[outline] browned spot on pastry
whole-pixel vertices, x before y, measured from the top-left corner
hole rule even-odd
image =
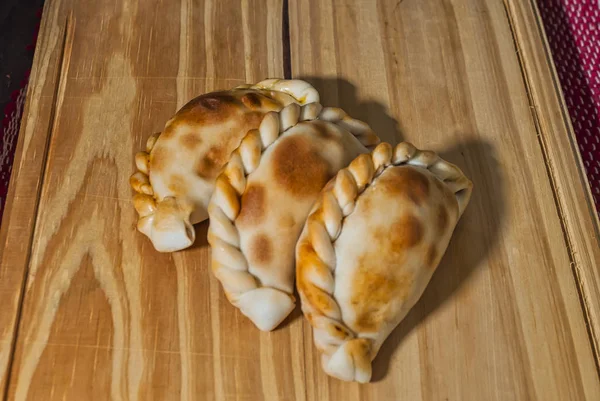
[[[247,107],[252,109],[257,108],[261,106],[261,99],[260,99],[258,94],[253,92],[243,95],[241,99],[243,104]]]
[[[416,217],[409,214],[405,214],[397,221],[393,223],[389,231],[390,232],[383,232],[379,233],[382,242],[389,241],[391,247],[391,251],[395,252],[399,252],[417,245],[423,238],[424,227]]]
[[[202,140],[199,134],[193,132],[189,132],[180,137],[180,141],[181,145],[185,148],[189,150],[195,150],[197,146],[199,146],[202,142]]]
[[[198,175],[203,178],[207,179],[215,177],[226,161],[225,159],[226,155],[226,149],[222,146],[217,145],[212,147],[206,152],[205,156],[201,158],[198,162],[195,170]]]
[[[432,244],[428,249],[426,256],[426,263],[428,267],[433,267],[437,257],[437,253],[435,245]]]
[[[175,174],[170,177],[168,185],[168,189],[173,193],[176,194],[181,194],[186,192],[186,188],[187,188],[184,177],[178,174]]]
[[[305,240],[301,240],[298,244],[298,251],[297,270],[298,280],[302,275],[306,267],[307,258],[308,258],[315,254],[314,248],[311,243]],[[301,286],[303,284],[300,281],[297,285]]]
[[[306,241],[301,241],[298,246],[297,270],[296,271],[297,278],[296,283],[299,292],[303,293],[308,303],[321,313],[329,313],[334,307],[333,302],[325,292],[312,284],[307,278],[316,273],[318,275],[326,273],[323,270],[327,269],[317,255],[314,249],[310,243]]]
[[[228,162],[231,154],[240,143],[243,137],[250,131],[257,128],[260,124],[262,114],[258,112],[246,113],[239,123],[235,126],[223,131],[220,139],[216,144],[209,148],[202,158],[198,160],[196,167],[196,174],[203,178],[208,179],[216,177],[225,164]]]
[[[338,324],[329,324],[326,326],[327,330],[331,336],[336,338],[340,340],[343,340],[348,338],[352,335],[351,334],[348,330]]]
[[[427,177],[421,172],[415,168],[411,168],[406,170],[404,174],[405,185],[405,189],[408,189],[406,194],[413,202],[417,204],[421,204],[425,202],[428,196],[429,192],[429,181]]]
[[[248,114],[248,110],[260,110],[263,112],[258,112],[261,116],[268,111],[277,111],[281,109],[282,105],[278,102],[263,94],[254,90],[246,91],[222,92],[216,92],[207,94],[197,97],[181,108],[177,114],[177,118],[191,123],[215,124],[230,121],[233,117],[234,113],[241,113]],[[257,128],[257,125],[250,128]]]
[[[229,156],[249,130],[258,128],[266,111],[279,110],[281,106],[269,98],[252,90],[247,93],[241,92],[234,95],[230,92],[215,92],[200,96],[192,100],[182,107],[165,129],[162,135],[166,138],[178,138],[182,145],[189,149],[197,147],[202,139],[201,134],[193,135],[189,133],[190,129],[200,130],[204,127],[214,127],[208,132],[217,133],[218,139],[212,147],[208,148],[206,152],[198,161],[194,167],[196,174],[205,179],[214,179],[223,166],[228,160]],[[239,98],[244,97],[258,106],[249,107]],[[257,111],[249,111],[254,108]]]
[[[356,314],[356,319],[354,323],[356,329],[362,332],[377,332],[382,324],[389,320],[395,311],[391,310],[394,301],[404,301],[412,288],[414,274],[397,270],[386,264],[382,264],[376,255],[364,255],[359,262],[359,266],[353,278],[351,303]]]
[[[231,105],[236,103],[236,98],[228,92],[212,92],[197,97],[193,99],[183,106],[180,111],[184,113],[196,109],[201,108],[207,110],[217,110],[225,106]]]
[[[305,283],[303,292],[305,297],[311,305],[322,313],[326,314],[333,310],[333,302],[331,298],[322,290],[315,286],[309,283]]]
[[[292,194],[299,197],[311,196],[319,192],[330,177],[329,168],[328,164],[324,159],[320,157],[315,147],[311,145],[308,138],[300,136],[293,136],[284,139],[274,151],[274,175],[278,184]]]
[[[228,125],[229,132],[224,132],[224,136],[234,136],[239,140],[249,129],[257,128],[265,112],[273,110],[277,111],[281,109],[281,104],[270,98],[256,91],[226,91],[209,93],[196,97],[183,106],[165,128],[163,135],[170,137],[177,135],[178,130],[187,126],[212,126],[234,122],[234,126]],[[248,128],[248,124],[253,125]]]
[[[180,109],[177,113],[173,124],[174,126],[181,123],[192,124],[209,124],[222,123],[230,119],[234,113],[238,111],[240,102],[237,98],[226,92],[213,92],[194,98]]]
[[[437,214],[436,218],[437,224],[437,228],[439,233],[444,233],[447,227],[449,218],[446,210],[443,204],[440,204],[437,209]]]
[[[427,200],[430,191],[429,184],[429,180],[427,176],[417,168],[410,166],[401,166],[388,169],[389,173],[380,177],[380,186],[392,193],[407,197],[414,203],[419,205],[423,203]]]
[[[254,184],[248,187],[242,196],[241,203],[241,211],[236,220],[236,224],[245,225],[252,225],[256,224],[262,220],[265,214],[265,204],[266,196],[265,189],[262,185]]]
[[[251,240],[250,251],[250,261],[259,264],[266,264],[270,262],[272,258],[272,253],[273,251],[271,241],[265,234],[258,234]]]
[[[224,95],[212,97],[200,97],[199,101],[199,105],[208,110],[215,110],[224,104],[229,104],[234,102],[234,98],[232,96]]]
[[[199,160],[198,160],[195,171],[201,177],[207,179],[215,178],[219,172],[227,162],[232,151],[236,148],[239,143],[241,136],[233,135],[224,135],[224,138],[215,145],[209,148],[205,155]]]
[[[361,255],[358,260],[358,266],[353,278],[351,304],[356,314],[356,318],[353,329],[366,332],[377,332],[383,324],[392,318],[398,307],[410,293],[414,281],[413,273],[405,271],[403,267],[407,250],[419,244],[423,240],[424,228],[421,222],[414,216],[410,214],[406,214],[388,226],[380,227],[374,231],[374,241],[380,244],[379,248],[374,252]]]

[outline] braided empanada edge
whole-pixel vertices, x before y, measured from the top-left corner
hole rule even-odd
[[[359,155],[347,168],[340,170],[322,191],[309,214],[296,249],[296,283],[300,295],[303,313],[313,328],[314,343],[322,353],[322,364],[327,373],[342,380],[364,382],[371,381],[371,361],[374,356],[371,340],[353,332],[343,321],[341,310],[334,296],[336,259],[334,243],[342,231],[344,219],[353,213],[357,200],[368,186],[386,169],[392,166],[410,165],[426,169],[443,182],[456,196],[460,218],[469,202],[472,190],[472,183],[458,167],[440,158],[435,152],[419,150],[410,143],[404,142],[394,147],[387,143],[381,143],[369,154]]]
[[[258,129],[249,131],[240,144],[231,154],[230,159],[216,179],[214,191],[208,206],[209,221],[208,241],[212,248],[212,271],[223,286],[227,298],[261,330],[268,331],[277,327],[293,309],[295,305],[294,296],[279,289],[261,286],[256,277],[250,273],[247,259],[240,248],[240,237],[235,221],[241,210],[241,198],[246,188],[247,177],[258,168],[264,153],[282,134],[299,123],[316,119],[331,122],[350,132],[365,147],[371,147],[379,143],[379,139],[366,123],[352,118],[339,108],[324,107],[318,103],[310,103],[305,105],[291,104],[285,107],[279,112],[266,113]]]

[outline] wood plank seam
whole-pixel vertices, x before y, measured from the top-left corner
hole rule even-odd
[[[289,13],[289,0],[283,0],[282,5],[282,64],[284,76],[285,79],[292,79],[291,50],[290,16]],[[301,312],[298,318],[301,319],[301,333],[307,333],[306,321]],[[312,342],[307,345],[307,341],[301,341],[303,358],[307,353],[306,346],[312,346]],[[302,369],[302,383],[307,383],[307,374],[306,369]],[[294,294],[295,292],[296,299],[299,299],[295,288]],[[298,303],[295,308],[301,308]],[[307,401],[306,394],[303,401]]]
[[[290,50],[291,43],[290,39],[289,18],[289,0],[283,0],[282,9],[282,57],[284,77],[286,79],[291,79],[292,74],[291,67],[291,48]]]
[[[553,78],[552,82],[555,92],[558,93],[562,103],[561,114],[564,125],[572,132],[570,117],[563,97],[562,92],[555,69],[549,46],[547,42],[543,25],[538,12],[536,4],[534,0],[529,0],[532,9],[536,10],[536,16],[537,30],[544,45],[544,52],[548,64],[551,68],[553,72]],[[586,191],[586,202],[590,215],[594,218],[595,222],[594,226],[596,230],[597,237],[600,238],[600,221],[593,202],[590,187],[585,172],[583,163],[579,152],[577,143],[573,139],[573,137],[569,136],[570,149],[578,163],[579,167],[578,171],[580,180],[584,183],[584,188]],[[503,0],[509,17],[509,22],[512,28],[513,20],[508,6],[506,2],[507,0]],[[530,80],[526,79],[525,82],[528,94],[531,94],[529,88]],[[516,44],[517,42],[513,29],[513,36]],[[519,51],[519,61],[522,61],[521,56]],[[532,103],[535,103],[533,97],[531,97]],[[521,64],[526,71],[526,68],[522,62]],[[524,75],[524,80],[528,76]]]
[[[41,192],[46,178],[48,161],[49,150],[52,137],[56,129],[56,120],[57,111],[60,107],[64,98],[66,83],[66,77],[70,60],[74,31],[73,17],[72,12],[67,15],[62,41],[62,45],[56,82],[53,97],[48,132],[44,149],[42,156],[44,160],[40,174],[42,178],[39,184],[35,198],[36,200],[34,212],[35,217],[27,250],[26,262],[20,289],[18,306],[10,349],[10,354],[7,369],[6,385],[3,391],[2,399],[7,401],[8,397],[9,384],[11,381],[12,372],[17,340],[20,330],[25,288],[26,288],[33,244],[34,235],[40,215],[39,205],[41,198]]]
[[[581,270],[574,255],[573,241],[565,210],[564,202],[561,200],[553,161],[540,123],[537,104],[531,90],[531,80],[525,64],[517,35],[514,26],[514,17],[506,0],[502,0],[506,12],[518,60],[530,106],[530,110],[534,123],[538,140],[551,187],[556,208],[568,253],[571,268],[582,310],[584,314],[588,335],[593,354],[598,377],[600,378],[600,336],[596,331],[591,312],[592,305],[588,302]],[[597,216],[594,210],[588,183],[583,172],[583,165],[576,146],[573,142],[573,138],[569,136],[570,149],[581,166],[579,170],[581,179],[586,190],[586,201],[591,216]],[[538,13],[536,13],[537,31],[541,38],[544,45],[544,53],[549,64],[553,65],[548,46]],[[561,93],[557,80],[556,72],[553,67],[552,84],[556,93]],[[562,107],[561,112],[565,126],[570,126],[569,117],[565,114],[566,107]],[[531,5],[535,9],[534,0],[529,0]],[[593,225],[598,231],[598,224]]]
[[[35,122],[31,123],[28,118],[31,114],[38,116],[43,107],[42,98],[47,97],[52,99],[51,95],[42,95],[42,89],[37,80],[44,81],[51,71],[58,71],[58,60],[51,67],[48,61],[48,47],[52,47],[52,40],[53,22],[52,17],[48,17],[48,10],[52,10],[51,2],[46,2],[44,10],[47,12],[41,22],[39,38],[37,48],[41,50],[35,52],[30,81],[16,149],[8,195],[6,201],[3,222],[0,232],[0,239],[3,246],[0,252],[0,277],[2,277],[2,270],[10,270],[16,271],[13,303],[3,310],[11,315],[7,320],[8,330],[3,327],[2,339],[4,343],[0,345],[0,394],[4,393],[7,382],[9,360],[12,356],[12,348],[17,322],[17,313],[22,301],[21,296],[24,277],[24,264],[10,265],[6,262],[7,245],[14,241],[8,227],[13,222],[13,218],[19,219],[23,212],[29,212],[32,217],[36,214],[35,203],[29,207],[22,208],[15,201],[21,192],[19,179],[22,174],[32,174],[28,170],[30,166],[23,166],[27,159],[27,152],[33,140],[31,136],[36,132]],[[33,218],[23,226],[24,229],[20,236],[25,238],[24,243],[28,242],[33,234]],[[39,194],[39,181],[34,184],[34,189],[31,193]],[[43,161],[34,168],[36,175],[42,167]],[[23,263],[27,260],[27,246],[23,247],[24,258]],[[45,135],[49,132],[49,124],[46,124]],[[53,72],[54,79],[58,77],[58,72]],[[62,38],[62,30],[57,36]],[[27,181],[29,175],[21,180]]]

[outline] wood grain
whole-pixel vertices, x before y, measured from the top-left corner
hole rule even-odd
[[[216,280],[208,273],[207,223],[197,226],[198,243],[188,251],[159,255],[136,229],[127,178],[134,169],[133,156],[151,133],[159,131],[178,107],[197,94],[284,74],[282,0],[160,1],[50,0],[46,4],[7,208],[1,231],[0,298],[0,382],[8,400],[489,400],[592,400],[600,397],[597,363],[593,349],[599,304],[597,238],[581,175],[559,93],[544,80],[553,77],[538,30],[526,26],[538,17],[528,3],[494,0],[378,0],[289,1],[291,73],[308,79],[320,89],[324,104],[341,106],[354,116],[367,120],[387,141],[411,140],[416,146],[434,149],[463,169],[474,180],[475,192],[447,253],[421,301],[387,341],[375,363],[375,382],[364,386],[331,380],[322,373],[309,327],[296,311],[280,330],[262,334],[226,301]]]
[[[101,1],[80,2],[52,1],[46,8],[45,19],[52,15],[59,26],[71,12],[72,35],[60,55],[65,66],[58,96],[54,129],[39,136],[50,135],[46,171],[42,186],[30,261],[12,258],[10,266],[29,270],[7,398],[16,400],[169,399],[304,399],[302,380],[302,320],[296,319],[284,329],[268,334],[259,333],[231,307],[207,269],[206,225],[198,227],[200,241],[194,249],[176,255],[158,255],[134,228],[136,219],[127,178],[134,169],[132,156],[150,134],[161,130],[166,120],[186,101],[200,93],[282,74],[281,49],[281,1],[203,2],[182,1],[175,8],[171,2]],[[25,179],[40,180],[40,170]]]
[[[594,207],[591,193],[577,145],[575,134],[561,93],[560,86],[540,17],[534,1],[507,1],[507,7],[519,48],[519,54],[539,136],[547,167],[550,174],[561,221],[571,260],[573,272],[576,278],[584,311],[588,322],[596,359],[600,360],[600,267],[600,223]]]
[[[434,149],[462,167],[474,183],[473,197],[439,268],[420,302],[387,341],[374,366],[382,379],[368,386],[348,385],[326,377],[318,367],[318,354],[307,342],[306,356],[308,399],[381,400],[412,399],[439,400],[503,399],[536,400],[597,399],[600,395],[596,366],[579,300],[578,291],[546,167],[504,4],[500,1],[378,1],[342,0],[327,2],[307,1],[294,2],[290,12],[292,76],[307,77],[322,91],[324,103],[336,103],[376,127],[380,135],[391,141],[407,140],[422,148]]]
[[[66,36],[66,15],[60,15],[58,8],[53,8],[47,5],[40,28],[37,48],[31,73],[25,108],[20,131],[0,235],[0,324],[0,394],[4,394],[7,384],[14,343],[17,320],[20,313],[25,276],[30,254],[30,248],[36,220],[39,197],[45,166],[48,141],[53,125],[56,108],[58,85]]]

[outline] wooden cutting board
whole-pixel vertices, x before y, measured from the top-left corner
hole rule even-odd
[[[175,1],[47,0],[0,238],[0,393],[8,400],[580,400],[600,400],[599,361],[600,263],[599,226],[533,0],[289,0],[185,0]],[[280,330],[262,334],[227,301],[208,268],[207,223],[197,226],[197,245],[176,254],[157,254],[144,236],[136,232],[128,178],[134,169],[133,156],[181,105],[200,93],[283,75],[307,79],[317,87],[325,105],[337,105],[371,124],[382,138],[395,143],[403,139],[438,152],[461,167],[475,183],[473,198],[433,279],[418,304],[387,341],[374,363],[374,382],[363,386],[331,379],[322,372],[309,327],[297,309]]]

